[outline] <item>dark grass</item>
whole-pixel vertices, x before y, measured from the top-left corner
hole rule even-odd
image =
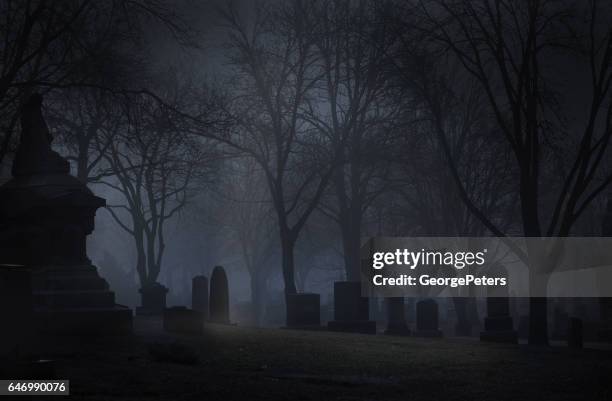
[[[72,399],[99,400],[433,400],[612,400],[612,355],[609,351],[575,350],[559,347],[539,347],[485,344],[470,340],[426,339],[319,332],[247,328],[232,326],[210,325],[203,336],[172,336],[161,333],[155,325],[146,327],[141,322],[136,335],[129,339],[73,340],[53,343],[47,354],[57,360],[58,377],[71,379]]]

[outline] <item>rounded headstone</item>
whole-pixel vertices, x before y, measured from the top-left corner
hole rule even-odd
[[[216,266],[213,270],[210,281],[209,320],[215,323],[222,323],[226,324],[229,323],[229,292],[227,276],[223,267],[221,266]]]

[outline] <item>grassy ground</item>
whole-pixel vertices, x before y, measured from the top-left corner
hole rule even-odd
[[[161,333],[157,322],[140,322],[136,336],[130,339],[118,340],[100,339],[77,343],[54,344],[50,356],[57,360],[58,378],[71,379],[72,399],[97,400],[316,400],[598,400],[612,399],[612,353],[604,351],[485,344],[467,340],[425,339],[318,332],[246,328],[233,326],[210,325],[203,336],[172,336]]]

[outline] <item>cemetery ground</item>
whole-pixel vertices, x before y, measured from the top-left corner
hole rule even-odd
[[[204,334],[180,335],[164,333],[159,319],[136,317],[134,336],[79,339],[69,338],[41,345],[56,363],[56,377],[70,379],[72,399],[95,400],[287,400],[597,400],[612,399],[612,351],[604,350],[493,344],[467,339],[433,339],[293,330],[252,328],[227,325],[208,325]]]

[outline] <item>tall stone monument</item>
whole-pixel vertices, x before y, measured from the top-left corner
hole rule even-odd
[[[34,319],[38,332],[76,334],[121,334],[130,333],[132,329],[132,311],[115,304],[114,294],[88,258],[86,252],[86,237],[94,230],[94,217],[97,209],[105,205],[105,200],[96,196],[81,182],[69,174],[69,163],[50,148],[52,139],[41,110],[42,97],[35,93],[23,104],[21,112],[21,135],[20,142],[12,168],[12,179],[0,187],[0,264],[19,266],[30,269],[32,273],[32,284]]]

